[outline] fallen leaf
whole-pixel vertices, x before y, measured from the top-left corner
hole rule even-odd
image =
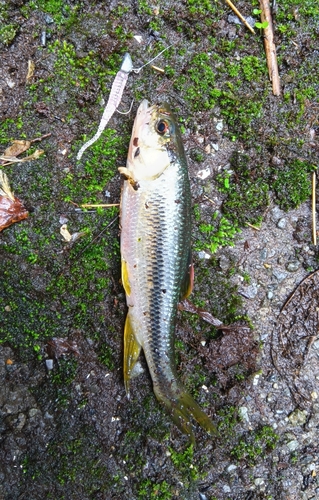
[[[31,60],[28,60],[28,70],[26,78],[26,82],[29,83],[32,78],[34,74],[35,67],[35,63]]]
[[[65,241],[70,242],[72,238],[71,234],[70,233],[67,228],[67,225],[65,224],[63,224],[60,229],[60,233],[63,237]]]
[[[52,357],[58,360],[62,355],[70,354],[81,355],[79,350],[76,342],[72,340],[68,340],[67,338],[58,338],[54,337],[51,341],[50,339],[47,344],[47,353]]]
[[[31,144],[31,142],[30,141],[22,140],[14,140],[12,145],[8,147],[5,151],[3,156],[6,157],[15,157],[26,151],[30,148]]]
[[[5,163],[2,163],[3,166],[7,166],[13,163],[20,163],[29,161],[37,159],[44,153],[44,150],[36,150],[34,153],[26,157],[20,159],[14,156],[0,156],[0,160],[1,160]]]
[[[19,199],[15,197],[10,188],[8,179],[5,173],[0,169],[0,231],[14,223],[22,220],[28,217],[28,211],[24,207],[22,203]]]
[[[84,232],[76,232],[71,235],[67,228],[67,224],[63,224],[60,229],[60,233],[66,241],[72,244],[73,243],[78,239],[86,235],[88,233]]]

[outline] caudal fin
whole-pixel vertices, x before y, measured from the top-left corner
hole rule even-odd
[[[200,407],[192,397],[182,386],[178,385],[176,388],[176,393],[172,391],[172,385],[170,390],[171,396],[170,398],[166,393],[165,396],[160,389],[154,386],[154,391],[158,400],[165,406],[175,424],[178,426],[181,431],[189,436],[192,443],[194,443],[195,439],[192,427],[192,418],[197,421],[200,426],[210,434],[216,436],[217,434],[217,429],[215,425],[208,416],[204,413]]]

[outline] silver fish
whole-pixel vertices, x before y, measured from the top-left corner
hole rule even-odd
[[[128,309],[124,333],[124,380],[127,394],[129,398],[129,383],[133,369],[142,348],[144,352],[152,379],[154,391],[157,398],[164,405],[179,428],[194,441],[191,419],[192,416],[208,433],[215,434],[217,428],[188,393],[178,379],[175,366],[174,342],[178,302],[190,294],[192,288],[193,272],[191,253],[191,197],[187,163],[179,130],[175,118],[167,104],[150,106],[147,100],[143,100],[138,109],[133,127],[126,166],[119,169],[125,177],[121,200],[121,242],[122,280],[125,290]]]

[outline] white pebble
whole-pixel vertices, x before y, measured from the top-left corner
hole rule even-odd
[[[219,120],[216,125],[216,130],[221,131],[223,130],[223,121],[221,120]]]
[[[198,171],[197,176],[199,178],[203,180],[210,176],[211,175],[211,171],[209,167],[206,167],[208,168]]]

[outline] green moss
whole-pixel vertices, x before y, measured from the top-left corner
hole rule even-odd
[[[74,380],[76,375],[78,362],[75,358],[68,358],[60,357],[58,365],[52,372],[50,378],[52,383],[62,386],[70,385]]]
[[[18,30],[18,26],[14,24],[7,24],[1,27],[0,28],[0,43],[4,44],[5,45],[9,45],[14,39],[16,35]]]
[[[185,97],[190,103],[194,111],[201,109],[212,109],[216,103],[217,97],[219,97],[221,93],[218,89],[215,88],[215,74],[212,68],[209,55],[206,53],[195,54],[190,61],[185,75],[181,75],[175,82],[174,85],[176,89],[184,93]]]
[[[238,413],[238,409],[234,406],[225,406],[217,411],[218,419],[219,419],[218,424],[218,429],[221,435],[225,436],[226,440],[233,436],[235,431],[235,426],[239,423]]]
[[[232,448],[231,453],[232,456],[239,460],[245,460],[251,465],[255,464],[259,457],[265,457],[267,453],[274,449],[280,437],[275,432],[272,427],[266,425],[258,430],[247,433],[244,437],[240,438],[237,444]]]
[[[78,165],[78,168],[73,172],[67,173],[63,181],[64,189],[64,201],[73,201],[79,203],[102,203],[103,198],[101,195],[105,189],[107,184],[114,176],[117,172],[116,163],[120,153],[125,154],[125,148],[123,148],[123,141],[114,129],[107,128],[103,133],[100,139],[89,148],[85,153],[82,160],[84,165]],[[83,137],[83,142],[87,141],[87,137]],[[81,149],[79,144],[77,149]]]
[[[111,349],[106,343],[106,341],[102,342],[99,350],[98,357],[99,361],[108,368],[108,369],[113,370],[115,366],[114,359],[114,355]]]
[[[59,26],[64,25],[72,25],[76,21],[77,17],[79,11],[81,6],[81,2],[78,2],[77,5],[71,6],[67,4],[64,0],[30,0],[20,9],[24,16],[28,17],[32,11],[36,10],[40,10],[49,15],[53,18],[54,22]]]
[[[187,7],[189,14],[197,19],[202,17],[206,18],[207,17],[212,19],[220,13],[220,7],[219,3],[215,0],[187,0]]]
[[[263,165],[251,164],[249,156],[235,152],[232,156],[230,161],[232,173],[226,172],[218,176],[217,179],[219,190],[227,195],[227,197],[223,204],[223,214],[233,224],[237,224],[242,227],[247,223],[255,224],[259,222],[261,217],[269,203],[269,185],[267,181],[268,176]]]
[[[197,459],[195,464],[194,455],[194,449],[193,445],[189,445],[182,451],[177,451],[173,448],[169,447],[170,454],[171,452],[170,458],[175,467],[182,475],[185,486],[195,481],[202,479],[207,475],[203,468],[204,464],[207,460],[207,457],[203,457],[202,461]]]
[[[138,499],[142,500],[155,499],[166,500],[170,500],[173,496],[174,492],[174,488],[165,481],[165,480],[159,484],[149,479],[144,479],[141,483],[138,488]]]
[[[274,176],[273,188],[278,200],[280,207],[286,210],[297,207],[301,203],[309,199],[311,192],[311,186],[310,173],[314,171],[317,167],[307,162],[296,159],[290,161],[286,161],[284,166],[275,171]]]
[[[213,219],[214,223],[203,223],[199,225],[199,231],[203,234],[204,238],[199,241],[195,244],[195,250],[199,251],[202,250],[207,250],[212,253],[212,254],[216,252],[219,247],[228,246],[234,246],[234,239],[236,235],[240,232],[239,228],[237,224],[233,224],[227,217],[223,216],[217,211],[213,215]]]
[[[48,498],[60,499],[65,498],[63,492],[72,485],[77,491],[77,485],[80,485],[81,493],[87,498],[95,498],[99,494],[107,494],[111,477],[110,473],[105,465],[101,463],[100,456],[101,449],[98,447],[93,430],[88,426],[79,427],[79,424],[75,424],[75,430],[73,427],[72,432],[64,426],[62,424],[55,433],[54,439],[50,440],[45,453],[46,459],[41,460],[41,456],[35,454],[36,448],[23,458],[21,465],[25,480],[32,478],[33,482],[45,481],[49,474],[51,485],[48,484]]]

